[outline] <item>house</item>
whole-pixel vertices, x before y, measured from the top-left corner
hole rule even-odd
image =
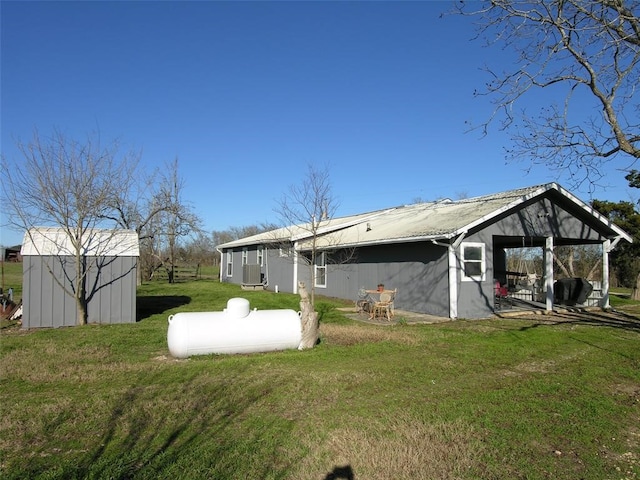
[[[25,234],[21,252],[23,259],[23,305],[22,328],[55,327],[76,325],[76,304],[72,291],[78,287],[76,280],[76,254],[70,238],[63,228],[39,227],[28,230]],[[80,253],[80,260],[86,267],[86,279],[88,323],[134,323],[136,319],[136,306],[137,262],[139,255],[138,235],[135,231],[94,229],[84,232]]]
[[[360,287],[373,288],[380,283],[397,290],[395,304],[398,309],[452,318],[484,318],[495,313],[495,285],[507,283],[506,249],[525,246],[541,248],[546,270],[540,275],[542,298],[530,298],[547,310],[553,309],[554,293],[553,248],[564,245],[598,245],[602,247],[603,277],[601,306],[608,307],[608,253],[621,241],[632,241],[631,236],[555,182],[484,196],[454,201],[446,199],[433,202],[408,205],[323,221],[315,236],[316,249],[311,248],[314,240],[306,225],[292,226],[218,245],[222,258],[221,281],[241,284],[260,280],[267,289],[296,293],[298,281],[309,282],[311,277],[309,263],[311,250],[317,252],[314,264],[316,292],[332,297],[356,300]]]

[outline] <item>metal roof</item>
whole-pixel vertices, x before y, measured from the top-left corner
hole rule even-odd
[[[85,256],[139,256],[139,244],[137,232],[131,230],[89,229],[84,232],[82,239],[81,254]],[[54,255],[59,256],[75,256],[75,249],[72,241],[65,229],[57,227],[35,227],[30,229],[25,233],[21,251],[22,256]]]
[[[563,197],[580,212],[593,218],[601,224],[603,229],[615,237],[620,237],[632,243],[632,238],[608,219],[555,183],[549,183],[488,195],[454,201],[448,199],[433,202],[408,205],[347,217],[335,218],[322,223],[316,239],[317,248],[346,247],[412,241],[437,240],[445,240],[453,238],[531,199],[552,191]],[[311,248],[310,230],[303,225],[284,228],[223,244],[217,248],[221,249],[287,240],[297,241],[299,250],[307,250]]]

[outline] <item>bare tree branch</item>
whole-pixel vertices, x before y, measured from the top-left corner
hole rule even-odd
[[[299,236],[301,231],[312,241],[308,258],[303,256],[300,260],[308,262],[311,282],[310,289],[310,305],[315,306],[316,263],[319,252],[317,240],[323,226],[325,226],[334,215],[338,207],[337,201],[332,192],[329,170],[326,166],[320,170],[312,165],[308,165],[306,175],[300,184],[294,184],[290,186],[288,192],[279,200],[278,207],[276,211],[286,228],[291,228],[291,236]]]
[[[486,135],[490,124],[500,120],[499,126],[511,134],[514,146],[507,150],[507,158],[512,161],[528,160],[533,165],[541,164],[560,173],[568,173],[575,186],[585,183],[595,186],[603,179],[610,164],[620,156],[633,159],[625,168],[628,173],[640,158],[640,107],[637,91],[640,74],[640,2],[636,0],[533,0],[491,0],[482,2],[460,2],[456,13],[474,16],[479,19],[477,39],[483,38],[489,46],[498,46],[516,53],[518,62],[516,69],[498,72],[487,68],[490,79],[485,88],[474,93],[491,97],[495,108],[486,121],[472,127]],[[533,89],[549,90],[549,100],[536,111],[515,108],[525,97],[534,95]],[[563,91],[564,97],[563,107],[554,98]]]

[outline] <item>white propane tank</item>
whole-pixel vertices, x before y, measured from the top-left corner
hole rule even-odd
[[[241,298],[228,299],[227,306],[222,312],[181,312],[168,317],[169,324],[167,336],[168,345],[171,355],[177,358],[186,358],[192,355],[212,354],[247,353],[262,352],[298,348],[302,337],[302,328],[299,314],[292,309],[260,310],[250,310],[248,300]]]

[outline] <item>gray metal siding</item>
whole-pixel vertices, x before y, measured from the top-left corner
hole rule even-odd
[[[327,288],[317,289],[319,294],[356,301],[359,288],[375,289],[379,283],[383,283],[387,289],[398,289],[395,305],[397,309],[449,316],[447,252],[446,248],[440,247],[428,242],[413,243],[366,247],[357,250],[354,257],[349,263],[329,265]]]
[[[238,284],[238,285],[242,283],[242,278],[241,251],[232,251],[232,274],[230,277],[227,273],[227,255],[229,254],[229,250],[223,251],[221,270],[222,268],[222,281],[229,283]]]
[[[69,278],[76,277],[73,257],[53,257],[25,256],[23,260],[23,328],[53,327],[72,326],[76,325],[76,305],[73,296],[65,293],[64,288],[70,288]],[[132,323],[136,321],[136,277],[137,257],[107,257],[101,259],[89,258],[90,268],[87,285],[89,299],[88,306],[88,322],[93,323]]]
[[[136,257],[110,257],[91,268],[88,285],[96,285],[94,293],[88,305],[88,322],[93,323],[131,323],[136,321]]]
[[[68,262],[60,261],[52,257],[25,256],[23,260],[23,307],[22,328],[76,326],[76,310],[74,298],[64,293],[62,287],[56,283],[55,277],[68,287],[67,275],[74,275],[72,267]]]
[[[279,248],[265,249],[265,258],[267,263],[266,270],[267,288],[270,290],[275,290],[277,284],[279,291],[293,293],[293,271],[294,269],[293,256],[287,257],[281,257]]]
[[[497,220],[485,228],[484,235],[488,237],[495,235],[523,237],[545,237],[552,236],[559,240],[564,239],[598,242],[602,242],[605,238],[599,231],[594,217],[585,217],[582,211],[569,211],[561,206],[552,202],[549,198],[540,198],[519,209]],[[591,222],[586,224],[584,220]]]
[[[274,291],[277,284],[279,291],[293,293],[293,257],[280,257],[279,248],[269,248],[265,247],[264,252],[263,266],[261,267],[261,271],[267,284],[266,288]],[[226,272],[227,265],[226,258],[228,251],[223,251],[222,276],[222,281],[225,282],[239,285],[243,283],[242,266],[242,249],[238,249],[233,252],[233,276],[228,276]],[[248,258],[248,262],[253,263],[257,262],[257,246],[249,247]]]

